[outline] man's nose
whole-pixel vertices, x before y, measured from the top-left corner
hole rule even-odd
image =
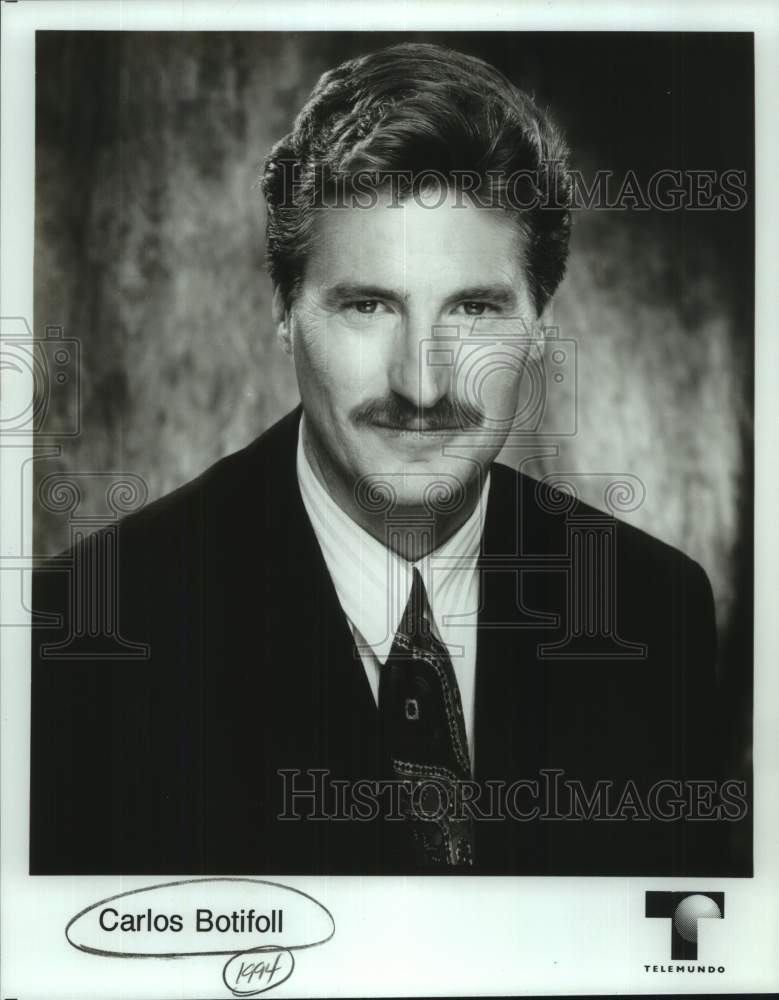
[[[436,342],[433,336],[434,318],[406,317],[399,331],[390,368],[390,389],[407,399],[420,409],[427,409],[433,406],[450,391],[452,370],[443,353],[436,349]]]

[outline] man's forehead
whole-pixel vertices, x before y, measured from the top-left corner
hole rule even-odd
[[[314,284],[326,287],[369,284],[408,291],[414,287],[435,286],[437,291],[446,293],[447,287],[517,285],[525,284],[521,233],[513,220],[504,211],[479,207],[448,196],[442,204],[426,204],[421,200],[408,199],[400,204],[384,201],[372,207],[325,208],[316,213],[314,244],[307,263],[307,278]]]

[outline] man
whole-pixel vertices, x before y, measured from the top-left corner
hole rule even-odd
[[[714,603],[700,566],[659,541],[494,462],[516,420],[532,366],[543,372],[543,312],[564,274],[569,232],[567,152],[550,119],[490,65],[434,45],[395,46],[344,64],[321,78],[294,126],[266,161],[267,247],[279,341],[294,363],[302,405],[246,448],[179,490],[125,520],[114,535],[93,537],[36,580],[35,607],[47,626],[34,632],[31,845],[32,873],[326,873],[713,874],[722,862],[716,760],[710,737],[714,718]],[[119,655],[76,655],[70,639],[88,612],[106,542],[115,546]],[[124,648],[149,649],[145,660],[121,656]]]

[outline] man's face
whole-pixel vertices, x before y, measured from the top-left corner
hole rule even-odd
[[[501,211],[481,208],[464,199],[442,193],[424,198],[429,207],[413,199],[391,208],[388,197],[372,208],[323,209],[317,214],[315,246],[307,260],[304,279],[288,316],[280,322],[280,337],[293,356],[308,430],[307,453],[317,474],[339,504],[351,514],[360,503],[355,494],[356,483],[390,483],[400,506],[420,509],[434,482],[472,494],[503,444],[516,409],[528,343],[536,318],[522,260],[521,238],[513,221]]]

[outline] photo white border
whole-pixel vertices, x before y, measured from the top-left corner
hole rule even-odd
[[[776,450],[779,377],[779,284],[776,274],[779,174],[779,8],[769,0],[716,5],[703,2],[629,3],[341,2],[189,2],[22,0],[2,5],[0,161],[0,318],[23,317],[33,329],[35,30],[447,30],[573,30],[754,31],[756,75],[756,227],[755,786],[755,875],[754,879],[550,878],[283,878],[283,883],[311,892],[335,914],[337,930],[332,942],[300,956],[293,978],[272,992],[279,997],[307,996],[760,992],[779,991],[779,673],[775,666],[779,640],[778,588],[779,536],[776,514],[779,478]],[[143,878],[28,877],[29,643],[18,592],[23,579],[23,606],[29,606],[30,572],[21,573],[32,550],[30,510],[23,510],[22,476],[30,476],[31,441],[0,440],[0,621],[18,623],[0,629],[1,788],[0,999],[230,996],[220,981],[221,960],[214,957],[172,961],[107,959],[84,954],[67,945],[63,931],[69,917],[95,900],[156,881]],[[726,892],[726,920],[704,922],[707,948],[728,971],[722,975],[681,977],[644,973],[643,965],[668,952],[666,923],[643,918],[645,889],[720,891]],[[19,412],[32,388],[16,378],[13,391],[0,401],[0,418]]]

